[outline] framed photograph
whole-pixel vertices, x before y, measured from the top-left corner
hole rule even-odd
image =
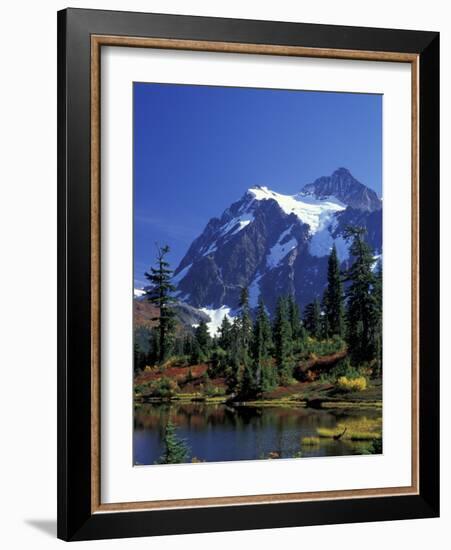
[[[431,517],[439,515],[439,284],[439,34],[431,32],[70,9],[58,13],[59,356],[58,387],[58,537],[76,540]]]

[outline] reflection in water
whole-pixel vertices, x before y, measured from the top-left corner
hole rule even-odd
[[[322,410],[306,408],[284,407],[243,407],[233,408],[223,404],[185,403],[160,403],[139,405],[135,409],[134,444],[134,463],[138,465],[155,464],[163,453],[162,438],[169,417],[176,426],[178,436],[185,440],[190,449],[190,458],[195,457],[203,461],[216,461],[250,460],[268,457],[268,453],[276,453],[282,458],[296,457],[301,449],[301,438],[317,435],[316,428],[334,428],[339,424],[353,423],[365,418],[380,419],[382,413],[376,409]],[[302,448],[302,456],[333,456],[359,454],[364,453],[368,442],[354,442],[346,440],[321,439],[320,445]]]

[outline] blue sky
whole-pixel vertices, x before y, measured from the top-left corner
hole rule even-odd
[[[233,202],[240,199],[247,189],[255,185],[265,185],[280,193],[293,194],[320,176],[329,175],[338,167],[346,167],[360,181],[381,195],[382,171],[382,99],[380,95],[199,86],[143,83],[134,83],[134,266],[135,288],[145,284],[143,273],[154,260],[156,242],[169,245],[171,249],[169,259],[175,270],[193,239],[199,235],[211,217],[218,216]]]

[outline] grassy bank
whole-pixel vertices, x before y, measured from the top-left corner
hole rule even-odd
[[[326,385],[315,383],[296,383],[291,386],[279,388],[277,392],[269,392],[260,396],[251,398],[238,398],[224,392],[219,395],[206,395],[200,391],[196,392],[180,392],[164,396],[147,396],[135,392],[135,403],[184,402],[200,402],[208,404],[227,404],[231,406],[270,407],[309,407],[331,409],[362,408],[382,408],[382,387],[380,381],[376,380],[374,386],[370,386],[365,392],[357,392],[344,395],[338,395],[336,389],[333,385]]]
[[[134,382],[135,403],[173,401],[186,402],[201,402],[209,404],[217,404],[226,403],[231,406],[268,407],[302,407],[343,409],[348,408],[382,408],[382,380],[371,376],[363,370],[351,369],[351,376],[344,376],[342,370],[322,372],[315,380],[307,379],[301,374],[299,379],[293,378],[284,385],[275,386],[271,390],[252,395],[243,395],[231,393],[224,377],[212,377],[209,373],[209,365],[205,363],[188,367],[171,362],[162,367],[148,367],[136,376]]]
[[[369,418],[363,417],[345,423],[340,423],[333,429],[325,428],[321,427],[316,430],[319,438],[332,439],[340,439],[344,441],[348,440],[353,441],[370,441],[382,439],[382,418]]]

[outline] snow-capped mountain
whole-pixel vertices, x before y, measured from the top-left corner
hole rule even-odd
[[[334,242],[340,259],[344,265],[349,259],[348,244],[343,237],[344,228],[349,225],[365,226],[367,230],[367,239],[377,255],[382,253],[382,204],[376,193],[359,182],[343,167],[327,177],[322,177],[307,185],[295,196],[284,195],[260,186],[249,189],[240,200],[234,203],[218,218],[211,218],[201,235],[194,240],[175,272],[174,281],[177,285],[179,299],[197,308],[206,308],[213,310],[226,306],[233,310],[237,305],[241,288],[245,286],[249,287],[251,306],[256,307],[259,294],[263,297],[269,309],[273,311],[278,295],[292,293],[303,307],[316,297],[321,297],[326,283],[327,258]]]
[[[330,176],[320,177],[314,182],[305,186],[302,191],[301,195],[312,195],[318,198],[326,197],[333,195],[348,206],[361,210],[370,211],[380,210],[382,207],[381,201],[375,192],[356,180],[346,168],[339,168]]]

